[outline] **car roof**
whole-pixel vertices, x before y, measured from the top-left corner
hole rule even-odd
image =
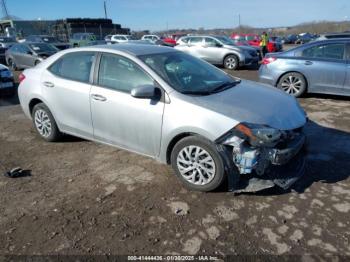
[[[174,52],[180,52],[170,47],[166,47],[154,45],[144,44],[137,44],[127,43],[129,44],[125,44],[103,45],[96,45],[96,46],[77,48],[73,50],[80,50],[103,51],[118,51],[127,53],[133,56],[156,54]]]

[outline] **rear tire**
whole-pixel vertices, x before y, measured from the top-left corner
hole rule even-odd
[[[289,94],[295,97],[299,97],[303,95],[306,91],[307,87],[307,83],[305,78],[302,74],[294,72],[292,72],[286,74],[282,76],[277,85],[277,87],[288,94]]]
[[[57,141],[61,138],[62,134],[59,130],[57,126],[56,122],[52,114],[48,108],[44,103],[40,103],[36,105],[35,105],[32,111],[32,117],[34,126],[39,135],[45,140],[49,142],[53,142]]]
[[[225,57],[224,62],[224,67],[227,69],[232,70],[236,70],[238,68],[239,64],[239,60],[237,56],[235,55],[229,55]]]
[[[224,161],[213,143],[203,138],[194,136],[190,136],[179,141],[174,147],[171,154],[171,164],[177,176],[185,186],[191,190],[201,191],[206,192],[215,190],[223,183],[225,176],[225,168]]]

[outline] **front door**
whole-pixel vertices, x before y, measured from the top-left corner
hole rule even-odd
[[[155,156],[159,153],[164,105],[163,101],[154,101],[150,99],[138,99],[131,96],[130,93],[133,88],[143,85],[154,85],[154,80],[142,69],[134,62],[129,59],[122,56],[111,54],[102,54],[100,59],[96,83],[91,90],[91,108],[94,133],[95,139],[111,144],[139,153],[151,156]]]

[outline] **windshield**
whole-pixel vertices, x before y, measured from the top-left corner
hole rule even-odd
[[[7,37],[3,38],[5,37],[1,37],[0,40],[0,42],[7,43],[11,42],[15,42],[17,41],[13,38]]]
[[[235,45],[235,42],[228,37],[226,36],[216,36],[215,38],[220,41],[225,45]]]
[[[46,43],[54,43],[59,41],[54,37],[42,37],[42,40]]]
[[[29,45],[31,49],[32,49],[37,53],[51,52],[55,52],[59,50],[58,49],[51,45],[49,44],[40,43],[36,44],[31,44]]]
[[[154,54],[139,56],[139,58],[144,62],[166,81],[171,86],[176,90],[184,94],[203,95],[207,95],[218,92],[231,87],[238,83],[239,79],[232,78],[222,71],[194,57],[181,52],[171,52],[169,53]]]

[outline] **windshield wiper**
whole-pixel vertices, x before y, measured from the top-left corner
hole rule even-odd
[[[195,95],[209,95],[213,92],[205,91],[183,91],[180,93],[184,94]]]
[[[235,86],[241,82],[241,80],[236,80],[238,81],[230,82],[225,82],[222,84],[218,86],[209,92],[214,93],[220,92]]]

